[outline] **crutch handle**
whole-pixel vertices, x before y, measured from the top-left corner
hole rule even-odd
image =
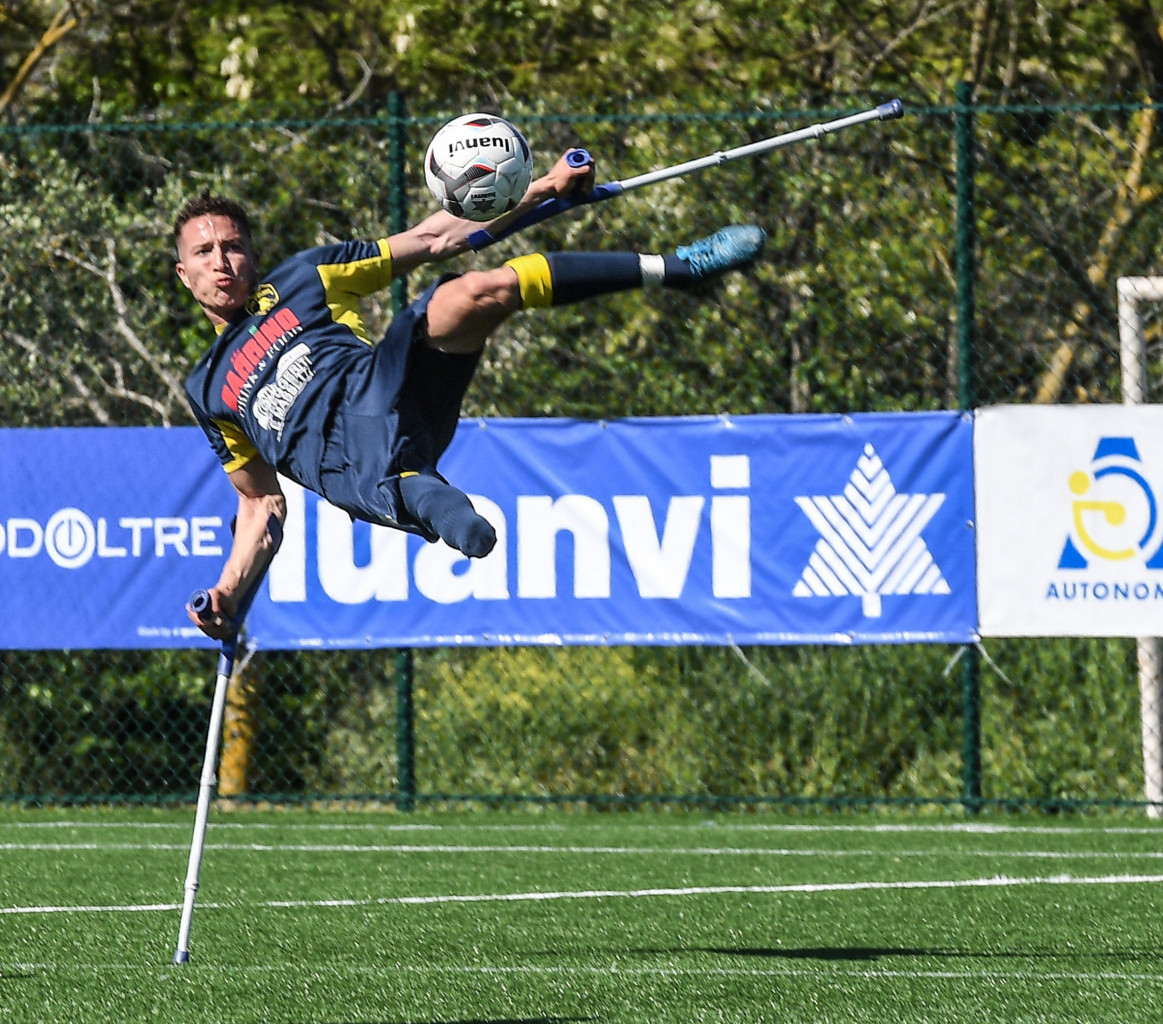
[[[201,588],[194,591],[189,600],[188,604],[191,610],[200,620],[205,621],[208,619],[212,610],[212,601],[210,593],[207,589]]]
[[[204,588],[200,588],[192,593],[187,605],[199,621],[204,624],[211,622],[214,615],[212,598],[208,590]],[[236,632],[241,619],[237,617],[233,619],[224,612],[219,612],[220,618]]]

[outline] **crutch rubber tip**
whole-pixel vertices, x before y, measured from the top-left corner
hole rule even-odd
[[[174,954],[173,961],[174,964],[184,964],[189,962],[189,951],[176,950]]]
[[[878,106],[877,110],[881,120],[901,118],[903,115],[903,103],[898,99],[895,98],[887,102]]]

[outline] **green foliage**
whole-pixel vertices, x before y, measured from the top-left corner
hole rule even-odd
[[[537,798],[584,794],[632,800],[666,795],[699,799],[959,800],[961,793],[961,692],[951,650],[943,647],[833,648],[800,647],[747,649],[585,649],[573,651],[442,652],[425,655],[417,693],[418,785],[426,793],[518,794]],[[1051,695],[1026,696],[990,682],[985,729],[986,799],[1136,799],[1141,789],[1134,719],[1134,671],[1125,661],[1126,643],[1072,641],[1025,644],[1030,670],[1039,679],[1049,670]],[[1053,669],[1069,662],[1083,681]],[[1021,744],[1011,738],[1020,727],[1031,733]],[[1069,701],[1052,696],[1074,692]],[[1120,714],[1104,713],[1114,703]]]
[[[938,111],[849,132],[669,182],[547,223],[457,266],[489,266],[529,248],[670,250],[727,222],[757,222],[770,231],[769,249],[753,272],[730,277],[702,295],[634,294],[515,317],[495,335],[465,409],[469,414],[615,416],[949,408],[958,404],[951,117]],[[339,238],[382,234],[397,191],[416,215],[432,207],[419,180],[389,180],[386,116],[362,119],[251,122],[241,125],[140,123],[115,131],[83,126],[0,131],[0,241],[9,257],[0,267],[0,298],[9,314],[0,327],[0,421],[10,425],[187,423],[180,381],[207,339],[207,329],[173,274],[169,224],[182,199],[205,187],[237,195],[255,211],[259,253],[267,264],[300,248]],[[977,115],[978,393],[984,402],[1028,400],[1041,391],[1065,337],[1076,351],[1057,394],[1076,401],[1119,397],[1111,274],[1120,267],[1151,268],[1160,258],[1149,215],[1163,189],[1158,168],[1134,142],[1153,111],[1137,105],[1013,108],[984,105]],[[541,167],[561,148],[582,141],[599,155],[602,177],[624,179],[657,167],[756,140],[838,111],[719,113],[682,110],[670,99],[621,116],[551,114],[543,106],[514,114],[532,138]],[[416,117],[406,124],[409,166],[416,167],[436,118]],[[365,309],[374,332],[390,319],[384,295]],[[1138,175],[1134,196],[1123,184]]]
[[[205,706],[213,680],[206,677],[205,658],[198,652],[86,652],[56,653],[0,651],[0,790],[7,798],[82,798],[97,794],[166,799],[177,795],[187,799],[197,771],[190,769],[191,755],[205,734]]]
[[[541,168],[566,145],[586,144],[607,181],[730,147],[900,94],[910,116],[736,163],[556,220],[459,265],[487,266],[529,248],[670,250],[729,221],[757,221],[771,234],[763,262],[702,296],[636,295],[514,318],[495,338],[468,399],[467,414],[601,416],[951,408],[958,402],[952,87],[964,78],[976,82],[977,390],[982,402],[1030,401],[1068,338],[1071,358],[1052,397],[1083,402],[1118,398],[1112,275],[1161,269],[1154,209],[1162,190],[1153,121],[1163,66],[1157,20],[1148,4],[1077,2],[900,6],[876,0],[681,0],[665,5],[539,0],[272,3],[77,0],[66,9],[78,22],[25,66],[61,7],[38,0],[0,7],[0,91],[11,83],[0,140],[0,425],[165,424],[189,421],[179,383],[209,335],[172,271],[171,216],[186,196],[205,188],[236,194],[257,214],[259,254],[267,264],[308,244],[385,233],[396,197],[417,217],[432,208],[419,177],[389,178],[387,94],[408,95],[407,160],[414,170],[435,124],[470,107],[497,106],[527,129]],[[423,789],[541,794],[587,789],[602,794],[958,795],[957,701],[938,649],[751,651],[752,671],[728,651],[430,652],[418,681]],[[206,686],[182,655],[121,655],[5,654],[0,739],[0,792],[102,793],[131,789],[124,749],[144,767],[143,790],[159,796],[195,780],[201,720],[185,740],[191,699]],[[1124,645],[1006,644],[998,664],[1046,700],[991,682],[986,701],[987,796],[1135,795],[1133,703]],[[394,785],[394,696],[383,654],[330,659],[267,655],[255,661],[262,695],[254,784],[262,792],[383,792]],[[386,296],[364,310],[375,331],[390,318]],[[150,734],[145,721],[172,714],[176,736]],[[108,713],[135,726],[119,734]]]
[[[381,105],[389,90],[403,89],[419,101],[458,110],[472,97],[499,104],[545,97],[561,108],[617,109],[648,96],[731,97],[799,106],[822,95],[885,90],[935,102],[964,77],[1018,100],[1052,91],[1151,92],[1159,76],[1158,22],[1148,5],[1060,0],[1010,4],[901,5],[875,0],[676,0],[664,6],[580,0],[400,0],[389,5],[363,0],[327,6],[302,0],[255,6],[224,0],[177,6],[157,0],[76,0],[69,7],[79,23],[40,64],[21,96],[26,111],[67,110],[74,116],[114,110],[157,110],[178,105],[224,104],[239,110],[297,100],[334,109],[359,97]],[[9,79],[54,18],[57,4],[33,2],[0,9],[0,75]]]
[[[415,652],[416,783],[420,794],[456,797],[647,802],[664,798],[714,803],[802,800],[956,802],[962,797],[960,672],[949,647],[921,646],[884,647],[448,649]],[[188,799],[196,789],[211,682],[204,651],[159,654],[95,652],[66,655],[6,652],[0,670],[0,797]],[[1142,798],[1134,641],[992,641],[983,674],[983,794],[988,801],[1055,806],[1080,801],[1132,801]],[[397,790],[395,653],[256,654],[245,670],[259,707],[249,793],[256,798],[392,798]]]
[[[1019,794],[1044,802],[1079,800],[1103,787],[1109,799],[1139,800],[1143,789],[1136,746],[1140,720],[1134,640],[1060,640],[1053,643],[1011,640],[992,644],[996,670],[987,673],[983,701],[983,729],[988,737],[983,769],[990,779],[990,795],[1002,797]],[[1038,750],[1036,759],[1027,755]]]

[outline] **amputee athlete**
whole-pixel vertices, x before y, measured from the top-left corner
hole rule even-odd
[[[613,292],[653,285],[682,288],[752,262],[766,240],[758,226],[732,226],[666,256],[621,252],[557,253],[522,255],[492,270],[442,275],[398,316],[377,344],[369,338],[358,308],[360,300],[424,264],[442,261],[468,250],[468,235],[481,226],[439,210],[407,231],[374,242],[354,241],[307,250],[289,258],[261,280],[246,210],[230,199],[205,193],[189,201],[175,217],[176,271],[219,334],[185,382],[189,402],[238,495],[233,544],[217,584],[210,591],[213,614],[190,617],[211,637],[222,640],[233,634],[236,603],[264,573],[276,546],[267,528],[271,516],[284,520],[286,507],[277,474],[282,474],[360,519],[442,540],[469,557],[484,557],[495,544],[496,534],[463,493],[442,478],[435,467],[455,432],[462,401],[489,334],[520,309],[566,304]],[[593,187],[593,164],[572,167],[563,155],[549,172],[532,183],[520,207],[489,226],[494,231],[546,199]]]

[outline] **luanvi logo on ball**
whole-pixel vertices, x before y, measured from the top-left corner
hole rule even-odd
[[[450,214],[476,221],[490,221],[515,208],[524,196],[532,179],[532,158],[528,143],[519,131],[504,118],[483,114],[469,114],[454,119],[439,130],[430,142],[425,158],[426,182],[433,196]]]

